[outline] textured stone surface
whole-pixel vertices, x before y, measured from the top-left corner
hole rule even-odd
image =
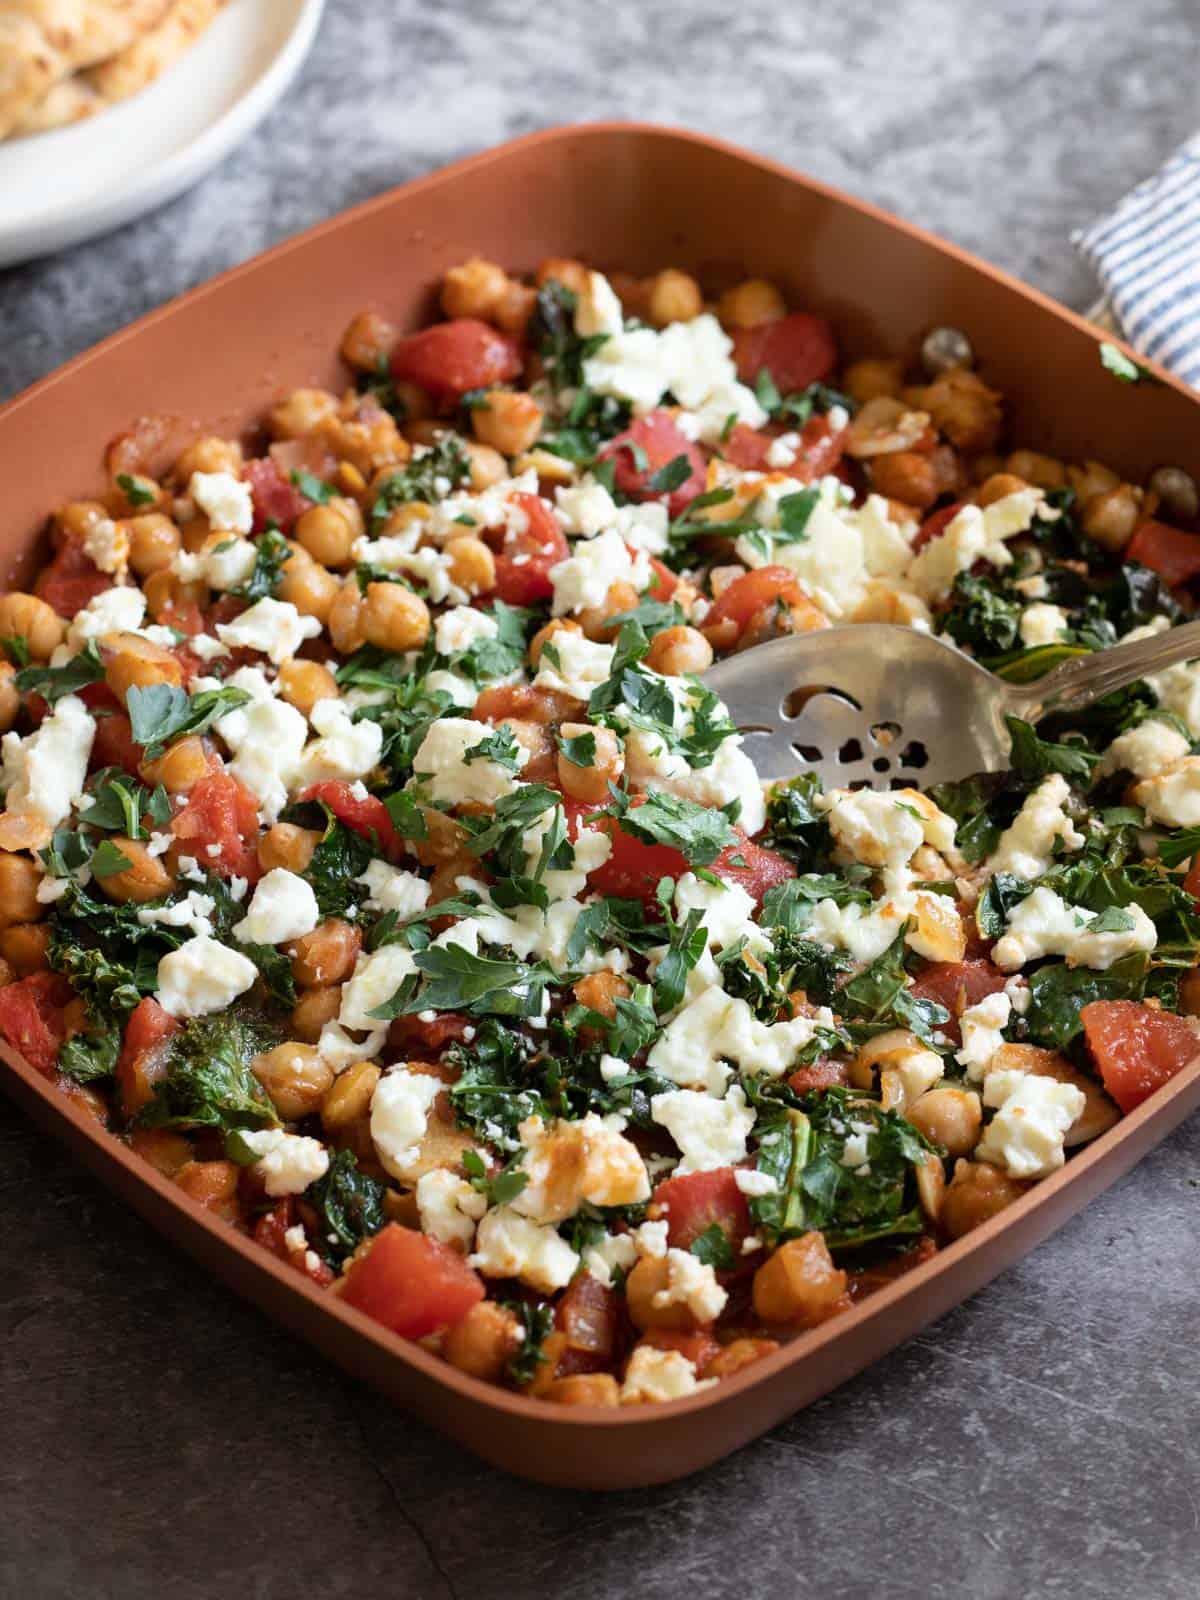
[[[0,1592],[28,1597],[245,1595],[507,1600],[556,1595],[672,1597],[947,1595],[1184,1600],[1195,1595],[1200,1525],[1194,1346],[1200,1126],[1182,1129],[1124,1182],[988,1290],[843,1390],[697,1479],[648,1492],[600,1498],[538,1489],[504,1477],[382,1405],[180,1259],[0,1102],[0,1338]],[[1085,305],[1093,290],[1066,243],[1067,233],[1155,167],[1195,123],[1195,101],[1179,68],[1193,50],[1191,0],[1133,0],[1118,8],[1083,0],[994,0],[988,7],[923,0],[787,6],[695,0],[675,8],[482,0],[440,6],[332,0],[316,50],[295,90],[259,133],[193,194],[114,237],[0,276],[0,393],[12,392],[154,304],[342,206],[506,136],[565,119],[623,115],[697,126],[755,146],[951,236],[1062,298]]]

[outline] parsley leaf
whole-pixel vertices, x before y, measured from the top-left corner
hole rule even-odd
[[[1060,773],[1071,778],[1088,780],[1100,757],[1080,743],[1053,743],[1040,739],[1031,724],[1007,715],[1004,720],[1012,741],[1011,768],[1018,778],[1029,783],[1037,782],[1050,773]]]
[[[244,690],[228,686],[191,695],[177,685],[159,683],[144,687],[135,685],[128,690],[126,702],[134,742],[144,747],[146,759],[156,759],[170,742],[182,736],[202,733],[229,712],[248,702],[250,697]]]
[[[570,763],[581,768],[588,768],[594,765],[596,757],[596,741],[594,732],[590,731],[583,734],[565,738],[560,734],[555,737],[558,748]]]
[[[626,794],[619,794],[605,813],[617,817],[621,830],[646,843],[664,845],[679,851],[691,866],[708,866],[727,848],[736,845],[738,837],[725,812],[661,790],[647,794],[640,805],[632,807]]]
[[[1136,384],[1140,382],[1155,384],[1160,382],[1150,370],[1127,355],[1111,342],[1104,341],[1099,345],[1099,356],[1102,367],[1120,381],[1127,384]]]
[[[276,528],[270,528],[255,541],[255,564],[247,581],[231,592],[253,604],[262,598],[276,597],[283,578],[283,568],[292,553],[283,535]]]
[[[76,693],[82,688],[103,680],[105,671],[96,642],[89,640],[81,652],[59,667],[42,665],[26,666],[15,675],[15,687],[23,694],[37,694],[52,704],[62,697]]]
[[[131,507],[136,510],[154,504],[157,497],[153,489],[147,489],[139,479],[129,474],[121,473],[116,475],[116,482]]]
[[[543,965],[476,955],[457,944],[429,947],[414,953],[413,960],[425,983],[419,985],[413,978],[405,981],[391,999],[370,1012],[382,1021],[424,1010],[465,1011],[473,1015],[497,1015],[521,1017],[541,1015],[546,985],[555,978],[553,972]]]

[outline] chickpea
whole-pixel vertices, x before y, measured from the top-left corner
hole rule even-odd
[[[557,776],[563,793],[570,799],[598,804],[608,799],[608,785],[618,783],[624,768],[624,755],[617,735],[610,729],[575,723],[564,723],[560,729],[563,740],[590,737],[594,740],[594,753],[589,763],[578,763],[568,757],[560,746],[557,758]]]
[[[981,485],[990,477],[1004,471],[1004,461],[1002,457],[994,453],[986,453],[973,457],[970,463],[970,476],[973,483]]]
[[[355,1062],[335,1079],[322,1102],[320,1110],[321,1122],[327,1133],[334,1134],[349,1128],[368,1113],[375,1090],[381,1076],[381,1070],[374,1062]]]
[[[504,457],[494,446],[473,440],[463,440],[463,447],[469,459],[470,464],[469,487],[477,493],[495,485],[508,476],[508,467]]]
[[[309,1044],[316,1044],[326,1023],[334,1021],[340,1009],[341,999],[341,987],[336,985],[307,989],[300,994],[292,1011],[290,1021],[292,1031],[298,1039]]]
[[[521,770],[522,781],[553,784],[556,770],[557,754],[554,739],[546,725],[529,719],[506,717],[497,724],[498,728],[507,729],[513,736],[517,743],[527,754],[527,759]]]
[[[0,957],[20,978],[45,969],[47,965],[48,924],[29,922],[12,925],[0,932]]]
[[[942,1201],[939,1221],[950,1238],[957,1239],[983,1224],[1020,1198],[1029,1184],[1009,1178],[1001,1169],[984,1162],[970,1162],[959,1159]]]
[[[157,621],[169,616],[172,612],[191,605],[204,605],[208,598],[208,586],[202,581],[184,582],[168,569],[161,569],[151,573],[144,579],[142,584],[151,618]]]
[[[771,283],[763,279],[749,279],[722,294],[717,304],[717,316],[724,325],[736,328],[750,328],[781,319],[787,314],[786,304],[780,291]]]
[[[459,823],[442,811],[431,807],[423,809],[422,813],[426,828],[426,838],[412,841],[412,849],[419,863],[423,866],[433,868],[460,857],[465,853],[465,831]]]
[[[293,604],[302,614],[315,617],[325,625],[329,624],[332,613],[342,589],[336,576],[325,567],[312,559],[302,546],[296,546],[292,557],[285,563],[278,597]],[[351,577],[349,581],[356,593],[358,588],[356,580]]]
[[[492,552],[483,541],[473,536],[465,535],[448,541],[444,547],[450,577],[453,582],[471,596],[489,592],[495,587],[496,579],[495,559]]]
[[[100,523],[109,520],[108,509],[100,501],[88,500],[67,503],[55,513],[54,524],[57,531],[68,541],[81,543],[87,535]]]
[[[361,416],[336,416],[325,421],[318,430],[319,436],[339,459],[350,461],[365,478],[382,466],[407,460],[411,452],[392,415],[376,408]]]
[[[343,358],[351,366],[361,371],[374,373],[379,370],[381,362],[389,357],[399,337],[399,329],[379,313],[366,311],[355,316],[346,329],[340,347]]]
[[[135,1127],[130,1132],[129,1139],[130,1147],[143,1159],[165,1176],[172,1177],[192,1159],[192,1146],[184,1135],[169,1129]]]
[[[523,1334],[513,1313],[493,1301],[483,1300],[474,1305],[461,1320],[450,1327],[443,1337],[442,1354],[448,1363],[459,1370],[491,1382],[499,1381],[507,1362],[519,1346]]]
[[[0,660],[0,733],[7,732],[13,727],[20,709],[20,694],[15,685],[16,668],[7,660]]]
[[[841,388],[860,406],[879,397],[899,397],[903,381],[902,364],[899,360],[883,359],[865,359],[849,365],[843,376]]]
[[[441,861],[435,866],[430,878],[430,903],[436,904],[440,901],[454,896],[458,891],[458,878],[466,876],[474,876],[478,869],[478,859],[465,850],[445,860]]]
[[[183,678],[181,663],[168,649],[132,634],[124,633],[109,637],[106,649],[105,683],[124,705],[130,687],[143,688],[162,683],[180,686]]]
[[[328,612],[327,625],[329,634],[335,649],[342,655],[350,655],[368,641],[365,619],[365,601],[356,577],[352,575],[343,581]]]
[[[382,649],[397,653],[419,648],[429,637],[431,622],[429,610],[424,600],[402,584],[385,582],[368,584],[363,609],[363,629],[368,642]]]
[[[536,289],[510,279],[504,295],[494,310],[492,319],[502,331],[516,338],[523,339],[536,304]]]
[[[505,296],[509,285],[508,274],[500,265],[482,258],[473,257],[461,265],[450,269],[444,276],[440,296],[442,308],[448,318],[474,318],[491,321]]]
[[[752,1295],[755,1313],[764,1323],[793,1323],[805,1327],[816,1326],[847,1307],[847,1274],[835,1267],[822,1234],[813,1231],[782,1244],[754,1274]]]
[[[1131,484],[1121,483],[1115,488],[1094,496],[1084,504],[1081,514],[1081,524],[1084,532],[1110,553],[1119,555],[1133,535],[1142,511],[1142,492]]]
[[[190,735],[175,742],[159,757],[151,761],[143,761],[139,767],[139,775],[150,785],[161,784],[169,795],[187,794],[209,771],[209,758],[202,740],[198,736]]]
[[[39,920],[45,913],[46,908],[38,901],[36,892],[43,875],[36,863],[27,856],[0,850],[0,928],[7,928],[14,925]]]
[[[303,987],[323,986],[343,981],[351,975],[362,945],[361,931],[352,924],[341,919],[329,918],[310,933],[293,941],[284,948],[291,959],[293,977]]]
[[[333,569],[342,569],[350,564],[352,547],[361,530],[361,525],[357,530],[343,508],[348,502],[331,501],[325,504],[316,504],[301,514],[295,525],[295,537],[316,562]]]
[[[932,1142],[943,1146],[951,1157],[966,1156],[979,1140],[982,1118],[979,1096],[973,1092],[950,1087],[932,1089],[918,1099],[905,1113],[907,1120]]]
[[[637,607],[638,599],[637,591],[632,584],[624,581],[618,581],[611,584],[601,605],[584,607],[579,613],[578,618],[581,629],[588,639],[601,642],[608,642],[615,638],[620,626],[612,620],[625,612]]]
[[[333,1081],[334,1073],[311,1044],[289,1041],[255,1057],[251,1063],[251,1071],[266,1092],[280,1116],[287,1121],[297,1121],[318,1111]]]
[[[513,463],[513,476],[532,470],[536,473],[542,493],[560,486],[566,486],[574,483],[578,475],[578,470],[575,464],[544,449],[535,447],[519,456]]]
[[[704,672],[713,663],[713,651],[708,642],[698,630],[689,626],[679,625],[662,630],[652,639],[645,663],[655,671],[671,677]]]
[[[577,622],[562,617],[550,621],[535,633],[529,647],[529,658],[534,669],[539,666],[544,645],[558,633],[571,633],[580,634],[582,630]]]
[[[207,473],[228,472],[234,475],[239,475],[243,464],[243,453],[238,441],[224,439],[214,436],[206,436],[195,441],[184,450],[175,462],[172,474],[179,483],[187,485],[195,472]]]
[[[181,546],[180,529],[166,516],[156,511],[130,517],[127,522],[130,544],[129,563],[135,574],[143,578],[170,566]]]
[[[629,997],[631,991],[628,981],[619,975],[608,971],[600,971],[581,978],[573,985],[573,994],[577,1003],[596,1012],[611,1021],[616,1018],[616,1000]]]
[[[532,447],[541,432],[544,413],[538,402],[527,393],[496,389],[488,392],[486,401],[472,409],[472,424],[476,437],[505,456],[513,457]]]
[[[174,887],[174,878],[162,858],[151,856],[145,844],[116,834],[111,841],[128,863],[117,872],[104,876],[97,875],[98,884],[110,899],[123,903],[139,903],[162,898]]]
[[[703,309],[703,296],[699,285],[693,277],[677,269],[665,269],[651,278],[646,286],[647,298],[647,320],[656,327],[663,327],[676,322],[688,322],[700,315]]]
[[[321,836],[318,832],[288,823],[276,823],[263,834],[258,845],[258,859],[264,873],[279,867],[300,875],[306,870]]]
[[[319,701],[339,697],[339,690],[334,675],[322,664],[300,658],[293,658],[281,667],[278,680],[282,698],[302,712],[307,717]]]
[[[655,1303],[656,1297],[668,1287],[668,1263],[665,1257],[642,1256],[630,1272],[625,1284],[628,1313],[635,1326],[643,1331],[653,1328],[688,1332],[696,1330],[697,1322],[688,1306],[680,1301],[672,1301],[664,1305]]]
[[[1029,487],[1028,483],[1022,478],[1007,471],[991,474],[981,485],[976,496],[977,503],[982,507],[986,507],[1006,497]]]
[[[236,1219],[239,1169],[233,1162],[222,1160],[203,1162],[193,1160],[186,1163],[175,1176],[175,1182],[195,1203],[231,1222]]]
[[[325,390],[313,388],[302,388],[294,391],[270,410],[268,420],[271,433],[278,439],[300,439],[312,434],[324,423],[337,416],[338,401],[333,394]]]
[[[905,396],[930,414],[936,427],[959,450],[972,455],[993,449],[999,436],[1002,422],[1001,396],[988,388],[972,370],[960,367],[947,370],[926,387],[908,392]]]
[[[589,269],[581,262],[572,258],[547,257],[540,262],[536,271],[535,278],[539,287],[550,281],[555,281],[577,294],[583,293],[587,288],[590,275]]]
[[[903,451],[875,457],[871,464],[871,485],[874,492],[923,510],[932,505],[939,493],[935,467],[931,456],[922,452]]]
[[[1118,487],[1121,481],[1118,475],[1102,463],[1088,459],[1081,466],[1067,465],[1067,476],[1070,487],[1074,490],[1081,504],[1096,496]]]
[[[1066,486],[1067,474],[1064,462],[1037,452],[1022,449],[1011,453],[1006,462],[1007,471],[1044,490],[1056,490]]]
[[[605,1373],[577,1373],[554,1379],[541,1391],[540,1398],[551,1403],[569,1406],[584,1405],[593,1406],[616,1407],[620,1405],[620,1390],[616,1379],[613,1375]]]
[[[32,594],[16,591],[0,595],[0,638],[23,638],[32,660],[44,663],[65,638],[65,625],[49,604]]]
[[[423,418],[414,418],[407,421],[404,427],[404,436],[411,444],[432,447],[436,445],[454,431],[445,420],[427,416]]]

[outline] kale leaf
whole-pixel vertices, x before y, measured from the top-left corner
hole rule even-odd
[[[361,1170],[354,1154],[347,1149],[333,1153],[327,1172],[304,1192],[304,1199],[319,1215],[318,1227],[310,1230],[310,1239],[327,1262],[337,1266],[355,1250],[362,1241],[380,1231],[388,1221],[383,1206],[386,1186]]]

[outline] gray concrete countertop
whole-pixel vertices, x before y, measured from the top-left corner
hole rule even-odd
[[[588,1599],[822,1595],[942,1596],[1181,1600],[1196,1596],[1200,1522],[1195,1242],[1200,1213],[1200,1125],[1183,1128],[1105,1197],[988,1290],[836,1394],[700,1477],[656,1490],[600,1497],[539,1489],[497,1473],[378,1401],[206,1279],[0,1101],[0,1331],[0,1592],[33,1600],[56,1597],[390,1596],[398,1600],[536,1600],[569,1590]],[[693,0],[675,7],[464,0],[438,6],[333,0],[303,77],[259,132],[190,196],[106,239],[0,276],[0,395],[12,393],[148,308],[336,210],[463,154],[552,122],[619,115],[689,125],[740,141],[916,219],[1078,306],[1094,291],[1066,236],[1154,168],[1200,119],[1187,66],[1195,56],[1192,0],[1016,0],[772,5]]]

